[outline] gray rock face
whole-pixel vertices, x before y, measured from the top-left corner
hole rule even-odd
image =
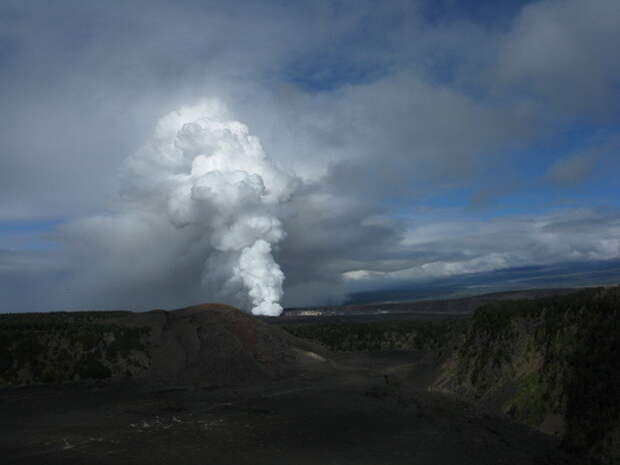
[[[148,315],[137,315],[122,324],[145,324],[152,329],[147,346],[151,360],[150,368],[143,375],[149,379],[170,383],[193,383],[209,385],[226,385],[266,380],[290,375],[296,372],[300,362],[300,354],[322,352],[320,348],[306,341],[294,337],[277,327],[268,325],[232,307],[211,304],[196,306],[170,312],[155,311]]]

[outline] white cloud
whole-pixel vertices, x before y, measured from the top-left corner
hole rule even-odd
[[[170,270],[183,264],[184,260],[177,256],[179,249],[187,249],[196,243],[203,243],[199,258],[204,264],[202,272],[185,275],[195,286],[201,278],[219,289],[232,290],[223,293],[229,299],[241,294],[241,288],[245,287],[252,303],[254,313],[276,315],[283,311],[280,302],[284,277],[271,252],[286,235],[279,217],[282,205],[290,200],[299,183],[276,166],[265,153],[259,141],[243,123],[233,120],[220,102],[206,101],[190,107],[184,107],[162,118],[159,122],[151,139],[126,162],[123,175],[126,203],[115,216],[87,218],[65,227],[70,240],[77,233],[82,243],[82,252],[95,258],[94,265],[100,280],[114,279],[108,275],[127,268],[127,254],[110,256],[110,251],[128,248],[133,257],[125,285],[130,287],[151,275],[153,270]],[[173,249],[175,253],[149,253],[152,246]],[[194,263],[188,262],[184,271],[191,273]],[[108,271],[101,263],[102,258],[111,267]]]
[[[565,262],[581,262],[616,259],[620,258],[620,216],[616,213],[610,213],[587,209],[561,212],[553,215],[515,217],[485,222],[470,221],[434,224],[412,228],[406,232],[399,247],[401,257],[411,257],[396,269],[386,270],[369,268],[353,270],[345,273],[344,278],[353,282],[353,288],[368,286],[391,286],[407,282],[534,265],[546,265]]]

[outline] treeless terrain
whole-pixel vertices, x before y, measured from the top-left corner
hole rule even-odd
[[[572,464],[558,449],[556,440],[502,418],[490,416],[444,394],[426,391],[435,367],[431,357],[420,352],[318,354],[307,350],[298,360],[297,374],[277,379],[247,378],[241,383],[216,386],[184,382],[173,384],[148,380],[94,381],[65,384],[3,388],[0,392],[0,443],[3,464],[223,464],[283,465],[328,464],[382,465],[399,464]]]

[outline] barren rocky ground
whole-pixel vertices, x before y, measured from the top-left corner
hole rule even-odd
[[[307,356],[304,373],[288,379],[236,386],[159,385],[144,381],[96,382],[4,388],[0,392],[0,446],[3,464],[220,464],[224,465],[247,464],[354,464],[358,465],[423,464],[571,464],[554,439],[502,418],[491,416],[444,394],[429,392],[425,389],[433,369],[430,359],[420,352],[383,352],[378,354],[340,353],[329,360]]]
[[[300,464],[386,465],[395,464],[576,464],[605,465],[618,463],[618,403],[615,394],[618,372],[618,287],[586,289],[569,295],[493,302],[480,306],[472,316],[455,318],[451,313],[374,315],[342,317],[258,319],[225,305],[201,305],[172,311],[130,312],[92,312],[4,315],[0,320],[0,455],[2,464]]]

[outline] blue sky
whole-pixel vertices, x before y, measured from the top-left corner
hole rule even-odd
[[[242,282],[235,282],[235,263],[241,253],[218,250],[208,216],[178,228],[163,197],[171,177],[160,172],[156,160],[136,162],[157,141],[156,125],[179,108],[197,108],[201,102],[218,102],[218,117],[241,122],[260,143],[269,162],[287,174],[292,194],[268,211],[285,232],[271,243],[274,260],[285,275],[283,305],[307,305],[346,300],[349,292],[461,282],[475,275],[493,287],[495,276],[526,265],[551,276],[564,263],[571,274],[620,259],[620,60],[614,45],[620,42],[620,5],[614,0],[473,1],[465,0],[375,2],[370,1],[254,2],[137,1],[98,5],[68,0],[56,3],[7,1],[0,6],[0,100],[0,290],[0,311],[127,307],[139,309],[220,300],[246,307],[250,304]],[[616,280],[614,267],[602,280]]]

